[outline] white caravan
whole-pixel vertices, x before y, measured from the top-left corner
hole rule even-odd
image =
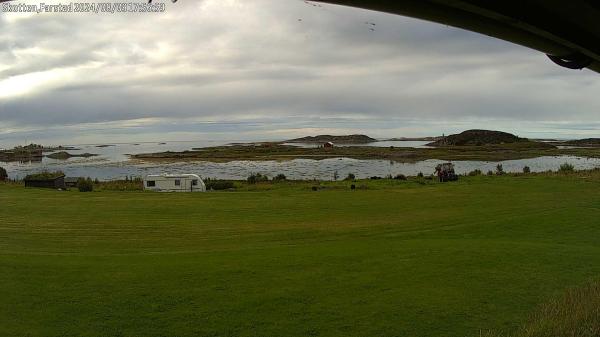
[[[181,174],[177,175],[164,174],[160,175],[149,175],[144,178],[144,189],[147,190],[163,192],[206,192],[206,185],[198,175],[194,174]]]

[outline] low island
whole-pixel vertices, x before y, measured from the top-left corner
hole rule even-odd
[[[96,154],[87,153],[79,154],[72,154],[64,151],[60,151],[60,152],[53,153],[46,156],[47,157],[53,159],[59,159],[64,160],[75,157],[87,158],[90,157],[99,156]]]
[[[533,158],[543,156],[571,155],[576,156],[600,157],[600,148],[560,148],[551,144],[531,140],[503,132],[483,130],[469,130],[460,134],[444,137],[434,142],[427,148],[359,146],[348,146],[318,147],[306,148],[290,145],[290,141],[274,143],[234,144],[236,145],[199,148],[190,151],[176,152],[162,152],[131,155],[132,159],[147,161],[201,161],[224,162],[243,160],[253,161],[262,160],[277,160],[342,158],[392,160],[398,162],[414,162],[428,159],[451,160],[470,160],[493,161]],[[309,139],[325,139],[318,136]],[[307,138],[300,138],[305,142]]]
[[[340,135],[342,136],[327,135],[309,136],[300,138],[292,139],[285,142],[290,143],[315,143],[320,144],[329,142],[333,143],[342,144],[366,144],[371,143],[379,141],[378,140],[365,135],[356,134],[354,135]]]

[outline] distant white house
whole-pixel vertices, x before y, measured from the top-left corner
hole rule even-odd
[[[181,174],[177,175],[164,174],[160,175],[149,175],[144,178],[144,189],[147,190],[163,192],[206,192],[206,185],[198,175],[194,174]]]

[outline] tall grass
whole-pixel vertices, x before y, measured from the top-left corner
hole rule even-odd
[[[513,335],[507,335],[495,332],[491,332],[480,333],[480,336],[497,337],[505,336],[520,337],[596,337],[600,336],[600,282],[594,282],[579,288],[570,289],[563,296],[558,297],[543,305],[531,315],[528,321]]]
[[[100,190],[117,191],[139,191],[143,190],[143,180],[140,178],[135,178],[129,179],[124,180],[117,180],[101,182],[95,182],[95,187]]]
[[[211,179],[206,179],[205,181],[206,189],[209,190],[213,190],[215,191],[220,190],[227,190],[235,188],[234,182],[232,181],[225,180]]]
[[[283,174],[279,174],[277,175],[273,178],[273,182],[279,182],[286,181],[287,179],[287,177]]]
[[[468,176],[478,176],[482,175],[482,171],[480,169],[476,169],[468,173]]]
[[[260,173],[253,173],[247,178],[247,182],[250,184],[256,184],[262,182],[266,182],[269,180],[268,176],[264,175]]]
[[[572,289],[560,298],[555,299],[541,307],[530,319],[530,320],[523,328],[519,336],[528,337],[595,337],[600,336],[600,282],[596,282],[580,288]]]
[[[559,171],[561,173],[567,173],[574,172],[574,167],[572,164],[568,163],[565,163],[560,166]]]

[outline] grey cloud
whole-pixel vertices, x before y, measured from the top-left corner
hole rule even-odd
[[[557,68],[536,52],[476,34],[408,18],[329,5],[314,7],[295,0],[244,0],[227,2],[206,0],[200,3],[191,1],[168,4],[168,13],[155,15],[39,15],[13,22],[0,18],[0,27],[8,33],[0,37],[0,82],[8,77],[61,69],[73,70],[74,76],[57,80],[25,95],[0,98],[0,131],[8,125],[23,128],[123,121],[156,117],[166,122],[145,126],[146,132],[189,130],[180,120],[205,118],[219,123],[202,124],[201,129],[235,133],[235,129],[266,132],[279,129],[308,128],[320,122],[327,126],[384,131],[405,124],[407,119],[420,120],[423,125],[438,120],[449,120],[460,126],[501,119],[518,126],[523,121],[537,122],[550,130],[558,127],[550,122],[565,122],[576,130],[582,125],[598,125],[600,78],[589,71],[574,72]],[[29,49],[40,53],[17,57]],[[377,24],[372,32],[366,21]]]

